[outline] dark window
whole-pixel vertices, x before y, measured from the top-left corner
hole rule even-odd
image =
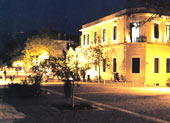
[[[154,36],[155,38],[159,38],[159,25],[158,24],[154,24]]]
[[[106,72],[106,59],[103,59],[103,72]]]
[[[167,24],[166,29],[167,40],[170,40],[170,25],[168,25]]]
[[[87,34],[87,45],[89,45],[89,34]]]
[[[159,58],[155,58],[154,61],[154,73],[159,73]]]
[[[140,73],[140,58],[132,58],[132,73]]]
[[[117,36],[116,38],[117,34],[117,27],[115,25],[113,28],[113,40],[116,40]]]
[[[166,63],[166,72],[169,73],[170,73],[170,58],[167,58]]]
[[[97,42],[97,32],[94,32],[94,44],[98,43]]]
[[[83,45],[85,45],[86,36],[84,34],[83,39]]]
[[[103,42],[107,41],[106,40],[106,29],[103,29]]]
[[[116,72],[117,71],[117,67],[116,58],[113,58],[113,72]]]

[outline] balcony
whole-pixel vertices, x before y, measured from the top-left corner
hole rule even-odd
[[[141,42],[146,42],[147,38],[146,36],[138,36],[140,37],[136,37],[136,43]]]

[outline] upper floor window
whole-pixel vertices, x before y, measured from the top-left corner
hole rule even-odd
[[[94,44],[98,43],[97,42],[97,32],[94,32]]]
[[[167,40],[170,40],[170,25],[168,25],[167,24],[166,29]]]
[[[113,40],[116,40],[117,38],[117,26],[114,26],[113,29]]]
[[[159,25],[155,23],[154,26],[154,36],[155,38],[159,38]]]
[[[140,30],[139,23],[135,23],[137,22],[134,23],[130,23],[130,34],[131,42],[133,43],[137,42],[137,38],[139,38],[140,34]]]
[[[89,34],[87,34],[87,45],[89,45]]]
[[[83,45],[85,45],[86,37],[86,35],[83,35]]]
[[[106,29],[103,29],[103,42],[107,41],[106,40]]]

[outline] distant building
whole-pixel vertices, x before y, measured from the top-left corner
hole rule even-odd
[[[98,20],[89,23],[82,26],[81,33],[82,31],[81,40],[81,46],[76,49],[76,54],[74,55],[79,55],[79,57],[82,57],[80,52],[88,52],[88,48],[93,48],[99,45],[103,46],[104,52],[108,53],[109,57],[104,60],[101,68],[101,77],[105,80],[109,80],[114,79],[114,73],[119,73],[120,78],[128,82],[131,82],[151,85],[155,85],[165,86],[169,77],[170,79],[170,46],[169,48],[170,42],[170,16],[166,15],[158,16],[152,12],[147,10],[143,8],[137,8],[135,9],[126,9],[121,11],[102,18]],[[98,75],[98,67],[96,70],[94,65],[90,70],[88,70],[86,74],[86,79],[89,75],[92,80]],[[89,58],[82,58],[86,64]],[[109,62],[110,66],[106,67],[106,62]],[[152,16],[154,18],[149,18]]]

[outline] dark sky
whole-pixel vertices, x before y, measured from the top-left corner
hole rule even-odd
[[[0,33],[14,32],[25,31],[29,31],[43,29],[51,28],[61,32],[76,34],[81,27],[82,24],[85,24],[91,21],[107,15],[120,10],[126,8],[127,4],[126,0],[0,0]]]

